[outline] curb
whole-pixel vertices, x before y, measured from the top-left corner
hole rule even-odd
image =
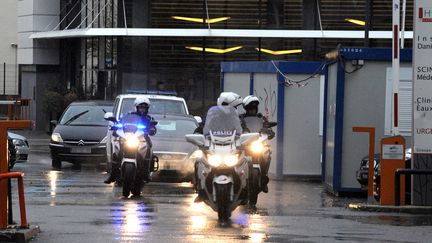
[[[349,204],[349,209],[357,211],[381,212],[403,213],[416,214],[428,215],[432,215],[432,206],[414,206],[410,205],[404,206],[380,205],[367,204],[359,203],[357,204],[353,203],[354,204]]]
[[[28,242],[40,232],[40,230],[39,226],[31,226],[27,229],[22,229],[18,227],[14,228],[9,228],[4,230],[0,230],[0,242],[20,242],[18,243],[24,242]]]

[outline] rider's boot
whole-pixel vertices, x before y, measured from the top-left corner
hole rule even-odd
[[[117,163],[113,161],[112,165],[111,172],[108,178],[104,180],[105,185],[106,184],[109,184],[115,182],[116,182],[120,175],[120,169],[118,163]]]
[[[269,177],[264,175],[264,176],[261,177],[261,189],[264,193],[268,193],[268,187],[267,185],[269,181]]]

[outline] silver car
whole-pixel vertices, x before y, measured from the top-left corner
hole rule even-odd
[[[192,116],[188,115],[152,115],[158,123],[156,127],[157,131],[156,135],[150,137],[153,145],[153,154],[157,156],[159,160],[159,170],[152,174],[152,180],[157,181],[177,182],[186,181],[191,181],[193,178],[195,160],[192,156],[197,149],[197,147],[185,141],[185,135],[193,133],[198,126],[196,119]]]
[[[9,132],[8,131],[8,136],[11,138],[14,145],[16,149],[16,160],[19,161],[26,161],[28,160],[29,150],[29,144],[26,137],[20,135],[15,133]]]

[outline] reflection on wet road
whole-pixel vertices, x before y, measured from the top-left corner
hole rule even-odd
[[[366,198],[336,198],[326,193],[320,183],[289,181],[271,181],[269,185],[270,193],[260,195],[256,211],[242,206],[233,211],[230,227],[220,227],[217,221],[217,213],[203,203],[194,203],[195,194],[190,183],[150,183],[144,187],[142,197],[126,199],[122,198],[121,188],[111,185],[106,185],[102,182],[106,176],[102,168],[91,165],[83,165],[82,170],[75,170],[66,163],[61,171],[51,170],[49,156],[45,154],[36,154],[31,162],[16,165],[16,170],[25,171],[27,216],[30,224],[39,225],[42,231],[33,242],[190,242],[332,242],[341,240],[350,242],[355,241],[425,242],[432,237],[430,230],[432,223],[432,217],[406,214],[359,212],[348,210],[347,205],[353,202],[364,202]],[[17,205],[18,200],[16,194],[13,199],[15,212],[19,212]]]

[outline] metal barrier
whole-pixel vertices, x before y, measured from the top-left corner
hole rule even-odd
[[[408,175],[432,175],[432,170],[430,169],[421,169],[423,170],[417,169],[397,169],[395,172],[395,189],[394,193],[395,197],[395,206],[400,206],[400,176],[401,174]]]
[[[20,172],[7,172],[9,173],[4,173],[0,174],[0,181],[4,179],[18,178],[18,183],[19,203],[20,209],[21,223],[21,228],[28,228],[28,224],[27,222],[25,205],[24,194],[24,186],[23,179],[24,173]]]
[[[30,119],[30,99],[18,99],[20,98],[15,99],[11,97],[7,97],[7,100],[0,100],[0,119],[7,120],[25,120]]]

